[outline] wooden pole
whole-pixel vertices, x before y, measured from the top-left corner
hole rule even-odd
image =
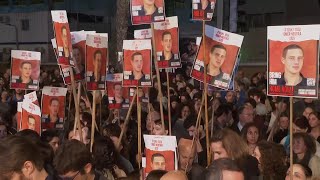
[[[92,149],[94,141],[95,123],[96,125],[96,90],[94,90],[93,93],[93,101],[92,108],[93,106],[92,111],[92,118],[91,133],[90,148],[90,152],[92,152]]]
[[[141,106],[138,93],[139,89],[138,85],[136,89],[137,110],[137,114],[138,128],[138,155],[139,159],[138,157],[139,170],[141,167],[141,161],[140,157],[142,156],[141,144],[142,146],[141,133]]]
[[[158,64],[156,57],[155,40],[154,28],[154,24],[152,23],[151,22],[152,38],[153,52],[155,68],[156,72],[158,88],[158,94],[160,106],[160,111],[162,126],[163,127],[165,127],[164,120],[163,106],[162,101],[163,94],[162,93],[161,87],[160,74]],[[164,129],[166,128],[162,128]]]
[[[121,131],[120,135],[119,140],[116,146],[116,148],[119,152],[119,148],[124,134],[126,133],[128,124],[129,122],[129,117],[130,117],[134,102],[136,99],[137,93],[136,91],[133,97],[132,102],[130,104],[126,117],[124,123],[123,129]]]
[[[207,149],[206,147],[207,153],[207,165],[209,165],[211,161],[210,158],[209,138],[209,130],[208,113],[208,103],[207,94],[208,89],[207,78],[207,67],[205,57],[206,59],[206,52],[205,35],[205,22],[203,19],[203,32],[202,37],[203,45],[203,49],[204,67],[204,75],[203,73],[204,81],[204,93],[205,98],[204,102],[205,108],[205,123],[206,139]]]
[[[293,97],[290,97],[290,138],[289,136],[290,140],[290,173],[291,171],[290,175],[290,179],[292,180],[293,178]]]
[[[168,121],[169,127],[169,135],[171,136],[172,133],[171,128],[172,130],[171,125],[171,101],[170,97],[171,99],[170,94],[170,84],[169,73],[170,72],[166,71],[167,83],[167,88],[168,100],[168,104],[167,102],[168,106],[168,119],[169,123]],[[164,129],[165,129],[164,125],[163,128]]]
[[[70,110],[71,112],[71,107],[72,95],[72,91],[70,91],[69,98],[68,112],[68,120],[70,123],[70,117],[71,113]]]
[[[79,103],[77,97],[76,87],[73,71],[72,67],[70,67],[69,70],[71,78],[71,83],[73,95],[75,107],[76,112],[75,113],[74,133],[76,136],[76,130],[77,126],[80,134],[80,139],[82,139],[82,135],[81,137],[82,132],[80,122],[80,118],[79,116],[80,112],[79,107]]]

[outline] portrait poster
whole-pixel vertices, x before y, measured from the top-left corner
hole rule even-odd
[[[74,31],[76,32],[71,32],[71,37],[72,49],[74,64],[74,77],[76,81],[81,80],[83,80],[85,76],[85,56],[86,36],[88,34],[93,34],[96,32],[94,31]]]
[[[51,87],[45,86],[42,91],[42,96],[41,101],[42,99],[41,123],[42,131],[44,131],[48,129],[53,129],[63,130],[64,121],[65,115],[66,100],[67,88],[55,87]]]
[[[134,30],[134,39],[151,39],[152,37],[152,33],[151,29],[141,29],[139,30]]]
[[[17,123],[17,131],[20,131],[21,127],[22,115],[22,102],[17,102],[17,113],[16,117]]]
[[[192,0],[192,20],[207,21],[211,21],[213,16],[216,4],[216,0]]]
[[[87,34],[86,41],[86,75],[87,89],[90,90],[105,90],[105,85],[106,73],[108,65],[108,39],[107,35],[97,34]]]
[[[320,25],[294,25],[292,26],[268,26],[267,30],[268,50],[268,79],[267,94],[271,96],[300,97],[301,98],[318,98],[319,62],[319,43]]]
[[[36,91],[34,91],[30,93],[24,95],[24,97],[23,101],[33,102],[32,103],[39,106],[39,104],[37,96]]]
[[[201,42],[201,37],[190,37],[186,38],[180,38],[179,42],[180,46],[179,45],[181,57],[181,62],[184,64],[193,64],[196,58],[197,53]]]
[[[177,154],[176,149],[177,145],[176,138],[175,136],[165,136],[147,135],[143,135],[145,144],[146,163],[145,172],[146,176],[148,175],[147,174],[153,170],[163,170],[170,171],[177,170]]]
[[[165,19],[165,7],[164,0],[130,0],[131,19],[133,25],[146,24],[150,24],[153,22],[164,21]]]
[[[172,17],[167,17],[165,21],[161,22],[155,22],[154,25],[154,29],[153,34],[155,41],[156,56],[158,64],[159,69],[172,68],[179,68],[181,67],[181,63],[179,49],[179,38],[178,17],[176,16]]]
[[[36,105],[31,102],[27,101],[23,101],[22,104],[22,112],[21,125],[21,129],[19,130],[30,129],[36,131],[40,136],[41,123],[40,119],[41,113],[40,107]]]
[[[203,82],[204,78],[204,67],[206,63],[207,69],[207,73],[206,78],[208,85],[227,90],[229,89],[235,67],[237,64],[238,56],[243,39],[243,36],[218,29],[214,27],[206,25],[205,32],[205,55],[204,52],[203,38],[200,45],[196,59],[194,62],[193,67],[191,73],[191,77],[200,81]]]
[[[16,50],[12,50],[11,53],[11,70],[10,85],[11,89],[37,90],[38,90],[39,86],[40,69],[41,57],[41,53],[39,52],[32,51]]]
[[[147,87],[152,86],[152,75],[151,77],[152,69],[152,49],[151,40],[124,40],[123,43],[123,62],[123,86],[126,87]]]
[[[123,75],[122,73],[118,73],[114,74],[107,74],[106,84],[108,96],[108,98],[109,106],[108,104],[109,109],[116,109],[129,108],[129,100],[128,95],[129,95],[127,87],[122,87],[122,83]]]
[[[69,25],[66,11],[64,10],[52,10],[51,13],[53,23],[53,27],[57,46],[57,51],[58,59],[57,57],[58,65],[65,65],[70,66],[68,65],[74,66],[73,56],[72,51],[71,37]]]
[[[139,90],[138,94],[139,98],[139,102],[141,102],[147,104],[149,101],[149,87],[140,87]],[[132,101],[135,93],[137,89],[135,88],[129,88],[130,103]]]

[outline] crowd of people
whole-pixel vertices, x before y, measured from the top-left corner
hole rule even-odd
[[[170,74],[170,80],[166,80],[165,72],[161,73],[161,90],[164,96],[159,97],[157,81],[153,80],[153,84],[148,93],[149,103],[142,103],[141,122],[142,134],[159,135],[169,135],[176,136],[178,156],[178,170],[169,172],[158,166],[145,177],[148,180],[169,180],[173,179],[190,180],[204,179],[208,180],[233,179],[256,179],[289,180],[291,172],[294,179],[315,179],[320,178],[320,111],[319,100],[313,99],[295,99],[293,106],[293,137],[289,137],[290,117],[290,104],[287,98],[266,95],[266,74],[259,72],[248,78],[243,70],[238,70],[234,79],[234,89],[230,91],[222,91],[218,89],[209,89],[207,96],[208,100],[209,144],[206,143],[205,112],[202,108],[203,85],[189,76],[193,64],[185,63],[182,68]],[[23,101],[23,96],[27,91],[10,89],[10,68],[1,74],[0,83],[1,102],[0,107],[1,116],[0,121],[0,179],[68,180],[87,179],[91,180],[116,179],[139,179],[143,173],[139,164],[144,153],[140,156],[138,152],[138,118],[135,104],[129,118],[128,128],[124,127],[127,109],[108,109],[108,103],[107,92],[99,97],[97,114],[92,114],[90,108],[93,102],[92,94],[82,90],[79,104],[81,113],[81,126],[74,130],[75,106],[69,92],[67,96],[67,104],[71,103],[70,109],[66,106],[66,118],[63,131],[52,129],[46,130],[40,134],[28,129],[17,131],[17,102]],[[45,86],[60,86],[65,87],[59,69],[47,70],[43,68],[41,72],[39,84],[41,88]],[[92,150],[90,152],[92,116],[96,117],[98,128],[95,132]],[[290,138],[293,138],[293,167],[290,169]],[[169,123],[167,83],[170,87],[170,111],[171,125]],[[160,105],[164,110],[164,128],[161,119]],[[123,128],[128,129],[121,140],[120,133]],[[207,147],[210,147],[210,160],[208,165]],[[41,91],[37,91],[39,102],[41,102]],[[197,118],[200,111],[200,126],[197,125]],[[143,91],[139,92],[139,96],[144,96]],[[161,98],[163,104],[158,103]]]

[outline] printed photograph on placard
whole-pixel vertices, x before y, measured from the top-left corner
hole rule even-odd
[[[144,103],[148,103],[149,101],[149,88],[147,87],[140,87],[138,91],[138,95],[140,102]],[[134,95],[135,94],[137,89],[135,88],[129,88],[130,103],[133,99]]]
[[[25,101],[23,101],[22,104],[22,115],[21,124],[21,128],[20,130],[28,129],[36,131],[40,136],[40,134],[41,125],[40,120],[41,112],[40,107],[36,105],[31,102]]]
[[[39,86],[40,68],[41,57],[41,53],[39,52],[30,51],[16,50],[12,50],[11,53],[11,78],[10,83],[11,89],[16,89],[33,90],[37,90]]]
[[[181,57],[181,62],[185,64],[189,64],[191,63],[193,64],[196,58],[197,53],[201,42],[201,37],[193,38],[195,37],[192,37],[188,38],[180,38],[179,41],[180,47],[179,45]]]
[[[152,33],[151,29],[141,29],[139,30],[134,30],[134,39],[151,39],[152,37]]]
[[[41,119],[41,123],[42,131],[44,131],[50,129],[56,129],[63,130],[64,121],[65,113],[65,107],[67,88],[51,87],[45,86],[42,91],[42,104]]]
[[[267,38],[268,40],[268,85],[267,89],[268,95],[275,96],[300,97],[303,98],[318,98],[318,92],[319,58],[319,43],[320,25],[294,25],[292,26],[268,26]]]
[[[105,90],[105,86],[106,70],[108,62],[108,37],[97,34],[87,34],[86,43],[86,75],[87,89],[90,90]]]
[[[243,39],[243,36],[218,29],[214,27],[206,25],[205,36],[205,55],[204,52],[204,45],[202,39],[198,53],[191,72],[191,77],[198,80],[202,82],[204,81],[204,69],[205,63],[207,68],[206,71],[207,73],[206,78],[208,84],[212,86],[227,90],[229,89],[235,67],[237,64],[238,56]]]
[[[152,86],[151,72],[152,68],[152,63],[151,59],[152,55],[151,50],[151,40],[124,40],[123,43],[123,55],[124,59],[123,68],[123,86],[128,87],[134,87],[138,86],[140,87],[147,86]]]
[[[165,9],[164,0],[130,0],[131,14],[132,25],[147,24],[149,24],[153,22],[162,21],[166,20],[165,19]]]
[[[192,19],[194,20],[198,20],[211,21],[214,13],[214,11],[216,4],[216,0],[192,0]]]
[[[172,17],[167,17],[165,21],[163,22],[155,22],[154,25],[154,35],[156,52],[156,56],[158,64],[159,69],[170,68],[177,68],[181,67],[181,63],[179,49],[179,38],[178,17],[176,16]]]
[[[29,93],[24,95],[24,97],[23,101],[28,101],[33,103],[34,104],[39,106],[39,104],[37,96],[36,91],[31,92]]]
[[[55,11],[51,11],[51,13],[53,24],[54,31],[57,47],[58,61],[58,65],[69,65],[74,66],[72,50],[71,37],[69,25],[66,11],[64,10],[53,10]]]
[[[118,73],[116,74],[107,74],[106,86],[107,88],[109,107],[111,109],[116,109],[127,108],[129,107],[128,88],[124,87],[122,87],[122,81],[123,75],[122,73]]]

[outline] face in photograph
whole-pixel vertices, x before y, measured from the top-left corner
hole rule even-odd
[[[61,29],[61,37],[63,45],[63,47],[68,48],[68,44],[69,46],[68,42],[67,29],[64,25]]]
[[[209,55],[210,60],[209,63],[209,68],[221,68],[221,67],[223,64],[225,60],[226,56],[226,48],[224,46],[220,45],[216,45],[212,47]]]
[[[172,48],[172,36],[170,32],[167,31],[163,33],[162,36],[161,44],[163,48],[164,52],[170,52],[171,54]]]
[[[31,63],[27,62],[23,62],[22,64],[21,62],[20,69],[21,77],[22,81],[26,81],[22,83],[28,83],[31,79],[32,67]]]
[[[141,53],[137,52],[133,54],[131,59],[131,63],[133,71],[134,72],[142,72],[143,66],[143,57]]]
[[[28,129],[33,130],[35,130],[35,121],[36,121],[34,117],[30,116],[28,118]]]
[[[94,58],[93,62],[95,81],[99,81],[100,79],[100,73],[102,61],[102,52],[100,51],[96,51],[94,54]]]
[[[292,74],[300,74],[300,72],[303,66],[304,60],[304,54],[303,50],[300,46],[296,45],[290,45],[285,48],[284,48],[282,56],[282,60],[281,60],[285,67],[285,73]]]
[[[165,165],[166,161],[164,156],[162,154],[156,153],[157,154],[153,154],[151,160],[151,166],[152,170],[165,170]]]
[[[59,100],[56,98],[52,98],[50,101],[49,108],[51,117],[52,116],[58,116],[59,110]]]

